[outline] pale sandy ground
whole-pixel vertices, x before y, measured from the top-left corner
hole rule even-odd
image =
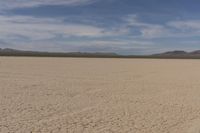
[[[0,57],[0,133],[94,133],[200,133],[200,60],[165,60],[143,59],[114,59],[58,58],[48,58]]]

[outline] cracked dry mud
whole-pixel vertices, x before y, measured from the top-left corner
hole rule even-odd
[[[200,60],[169,60],[147,59],[98,59],[76,58],[43,58],[9,57],[0,57],[0,133],[200,133]]]

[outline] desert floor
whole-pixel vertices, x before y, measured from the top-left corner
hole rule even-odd
[[[200,60],[169,60],[147,59],[103,59],[71,58],[42,58],[20,57],[0,57],[0,133],[200,133]]]

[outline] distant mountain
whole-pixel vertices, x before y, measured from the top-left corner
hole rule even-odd
[[[191,52],[188,54],[196,55],[200,55],[200,50],[196,50],[196,51]]]
[[[2,49],[0,47],[0,56],[34,56],[51,57],[115,57],[119,56],[118,54],[114,53],[104,53],[99,52],[95,53],[79,52],[72,52],[68,53],[60,52],[48,52],[32,51],[28,51],[12,49],[8,48]]]
[[[152,55],[152,56],[160,58],[199,58],[200,60],[200,50],[193,51],[191,52],[182,51],[176,50],[178,51],[170,51],[162,53]]]
[[[156,54],[154,55],[161,56],[170,56],[183,55],[187,55],[188,53],[184,51],[180,51],[176,50],[178,51],[170,51],[158,54]]]
[[[200,59],[200,50],[197,50],[192,52],[180,51],[181,50],[170,51],[162,53],[150,55],[119,55],[115,53],[110,53],[98,52],[94,53],[80,52],[72,52],[68,53],[58,52],[47,52],[31,51],[27,51],[12,49],[8,48],[2,49],[0,47],[0,56],[27,56],[44,57],[79,57],[96,58],[156,58],[163,59],[167,58],[172,59]]]
[[[2,49],[0,47],[0,52],[14,52],[19,50],[17,50],[8,48]]]

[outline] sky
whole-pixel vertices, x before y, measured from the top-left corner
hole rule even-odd
[[[0,0],[0,48],[11,48],[25,50],[41,51],[60,52],[112,52],[125,55],[132,54],[143,55],[164,52],[164,51],[179,50],[191,51],[200,49],[200,7],[199,9],[200,1],[198,0]]]

